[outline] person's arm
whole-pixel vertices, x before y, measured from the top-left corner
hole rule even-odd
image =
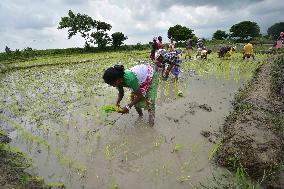
[[[143,95],[141,91],[140,90],[139,88],[138,90],[134,92],[134,97],[132,101],[128,104],[129,108],[130,108],[140,101],[143,97]]]
[[[167,78],[170,72],[174,66],[175,64],[176,66],[176,57],[175,59],[171,58],[168,62],[169,62],[169,65],[165,73],[165,75]]]
[[[124,89],[122,87],[118,87],[120,88],[117,88],[119,92],[118,95],[116,103],[117,106],[120,106],[120,103],[124,96]]]
[[[126,71],[125,74],[124,81],[125,87],[126,87],[132,90],[134,94],[133,98],[131,98],[131,100],[129,104],[122,108],[123,110],[119,113],[126,114],[124,113],[129,113],[130,108],[140,100],[143,96],[141,92],[140,91],[140,86],[139,81],[137,77],[134,73],[130,71]]]
[[[132,107],[133,106],[137,103],[143,98],[143,94],[141,92],[139,88],[137,91],[133,92],[134,93],[134,97],[130,103],[124,107],[123,106],[123,110],[119,113],[126,114],[124,113],[129,113],[129,112]]]

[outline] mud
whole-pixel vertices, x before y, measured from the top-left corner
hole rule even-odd
[[[149,127],[147,110],[143,118],[138,118],[137,114],[133,108],[128,115],[112,114],[105,114],[100,111],[102,106],[115,103],[117,89],[108,87],[97,79],[104,63],[99,64],[93,63],[68,66],[34,67],[28,70],[16,70],[6,75],[0,83],[8,91],[3,96],[4,107],[0,124],[9,134],[12,139],[11,145],[31,157],[34,165],[29,171],[42,177],[48,183],[64,184],[68,188],[118,188],[162,188],[199,188],[201,183],[205,185],[212,180],[215,174],[225,175],[228,171],[211,164],[212,150],[215,146],[214,142],[220,144],[216,132],[232,108],[231,101],[237,91],[252,75],[251,71],[257,67],[261,61],[240,62],[240,55],[229,61],[221,62],[214,57],[207,61],[191,61],[185,66],[179,83],[175,83],[170,78],[167,82],[160,80],[156,112],[155,127]],[[129,99],[125,97],[121,105],[127,104]],[[183,90],[183,97],[177,95],[178,90]],[[127,65],[129,66],[137,62],[131,60]],[[202,130],[207,138],[202,137]]]
[[[23,154],[19,152],[15,152],[11,150],[11,151],[5,148],[4,145],[10,142],[10,138],[6,135],[5,134],[0,132],[0,168],[1,172],[0,177],[0,188],[6,189],[25,188],[42,188],[43,184],[42,180],[31,180],[32,177],[33,176],[25,172],[25,169],[30,166],[30,165],[27,159],[23,157]]]
[[[105,119],[102,123],[98,122],[94,116],[84,117],[102,104],[111,104],[113,99],[105,99],[95,96],[88,99],[89,105],[79,109],[73,113],[65,126],[57,127],[59,131],[50,134],[46,139],[51,146],[55,146],[62,151],[64,157],[77,160],[88,168],[85,173],[78,172],[70,167],[66,166],[64,162],[60,162],[54,153],[17,137],[12,138],[13,145],[32,157],[37,168],[38,174],[42,176],[46,182],[63,182],[67,188],[110,188],[111,183],[115,183],[122,188],[198,188],[201,182],[205,184],[212,179],[212,174],[223,174],[223,170],[212,165],[208,158],[215,144],[208,142],[211,135],[208,139],[199,134],[203,130],[209,130],[212,134],[223,122],[231,107],[230,101],[242,83],[237,83],[233,80],[225,80],[205,79],[194,76],[189,79],[191,84],[183,89],[184,97],[176,96],[176,90],[167,90],[175,87],[173,82],[161,82],[159,97],[157,101],[156,123],[154,128],[148,126],[148,115],[146,110],[144,118],[138,118],[137,114],[134,109],[128,114],[123,116],[115,114],[106,115]],[[122,103],[126,104],[128,99],[126,97]]]
[[[228,116],[223,128],[223,144],[219,149],[216,155],[216,161],[219,165],[227,167],[235,171],[238,166],[243,166],[249,177],[261,185],[265,188],[283,188],[284,184],[284,173],[283,169],[284,151],[284,133],[283,135],[284,124],[283,120],[284,116],[282,111],[284,106],[283,101],[283,95],[275,95],[272,84],[272,67],[275,61],[268,61],[268,63],[263,65],[256,76],[248,86],[244,90],[240,92],[234,103],[234,111]],[[278,79],[283,81],[283,77]]]

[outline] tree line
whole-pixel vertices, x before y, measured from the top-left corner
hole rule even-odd
[[[235,24],[230,28],[229,33],[226,33],[226,31],[220,30],[215,31],[213,34],[212,40],[232,40],[236,42],[247,42],[252,40],[261,41],[263,37],[264,38],[272,40],[276,40],[278,37],[280,32],[284,31],[284,22],[281,22],[273,24],[272,26],[268,28],[267,33],[265,36],[261,35],[259,25],[255,22],[247,21],[243,21],[236,24]],[[168,38],[172,39],[179,43],[180,42],[184,41],[189,38],[193,39],[195,42],[197,38],[193,32],[194,30],[188,28],[184,26],[179,25],[175,25],[177,26],[170,27],[168,31]]]
[[[68,28],[68,37],[69,39],[76,34],[80,34],[85,40],[85,47],[89,47],[91,44],[96,45],[100,48],[104,49],[107,45],[111,45],[114,47],[120,47],[127,38],[122,32],[116,32],[111,35],[111,39],[107,32],[110,31],[112,27],[110,24],[92,19],[92,18],[87,15],[78,13],[74,14],[70,9],[67,17],[62,17],[59,23],[58,29],[63,29]],[[224,40],[228,39],[233,40],[237,42],[245,42],[249,41],[253,39],[259,39],[263,37],[273,40],[277,39],[278,36],[281,31],[284,31],[284,22],[275,23],[275,24],[268,28],[266,37],[260,34],[260,29],[259,25],[255,22],[249,21],[243,21],[233,25],[230,29],[228,34],[225,31],[219,30],[213,33],[212,39],[220,40]],[[168,38],[172,39],[178,43],[182,43],[191,37],[195,42],[197,38],[195,35],[193,30],[185,26],[177,25],[169,28],[167,34]]]
[[[260,29],[259,25],[255,22],[247,21],[242,21],[232,26],[229,31],[231,33],[225,33],[227,32],[221,30],[217,30],[213,35],[212,39],[222,40],[227,39],[232,39],[238,42],[246,42],[250,40],[252,40],[256,38],[265,38],[273,40],[276,40],[281,32],[284,31],[284,22],[282,22],[276,23],[269,27],[267,31],[267,35],[264,35],[264,36],[260,34]]]

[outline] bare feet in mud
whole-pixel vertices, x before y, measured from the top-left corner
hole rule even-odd
[[[148,110],[149,116],[149,126],[152,127],[154,126],[155,120],[155,110]]]
[[[135,107],[136,110],[139,116],[139,117],[143,117],[143,113],[141,108]]]
[[[155,115],[151,114],[149,114],[149,126],[152,127],[154,126],[155,120]]]
[[[137,120],[135,121],[135,125],[141,126],[146,124],[145,123],[143,119],[143,116],[138,116]],[[149,120],[147,125],[150,125],[148,126],[153,127],[154,125],[154,120],[152,117],[151,119],[149,115]]]
[[[149,115],[149,117],[149,126],[152,127],[154,126],[154,118],[151,117],[151,119]]]

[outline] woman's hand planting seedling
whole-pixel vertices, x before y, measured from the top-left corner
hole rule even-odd
[[[112,105],[105,105],[107,106],[103,106],[102,109],[105,113],[121,112],[123,111],[121,107]]]

